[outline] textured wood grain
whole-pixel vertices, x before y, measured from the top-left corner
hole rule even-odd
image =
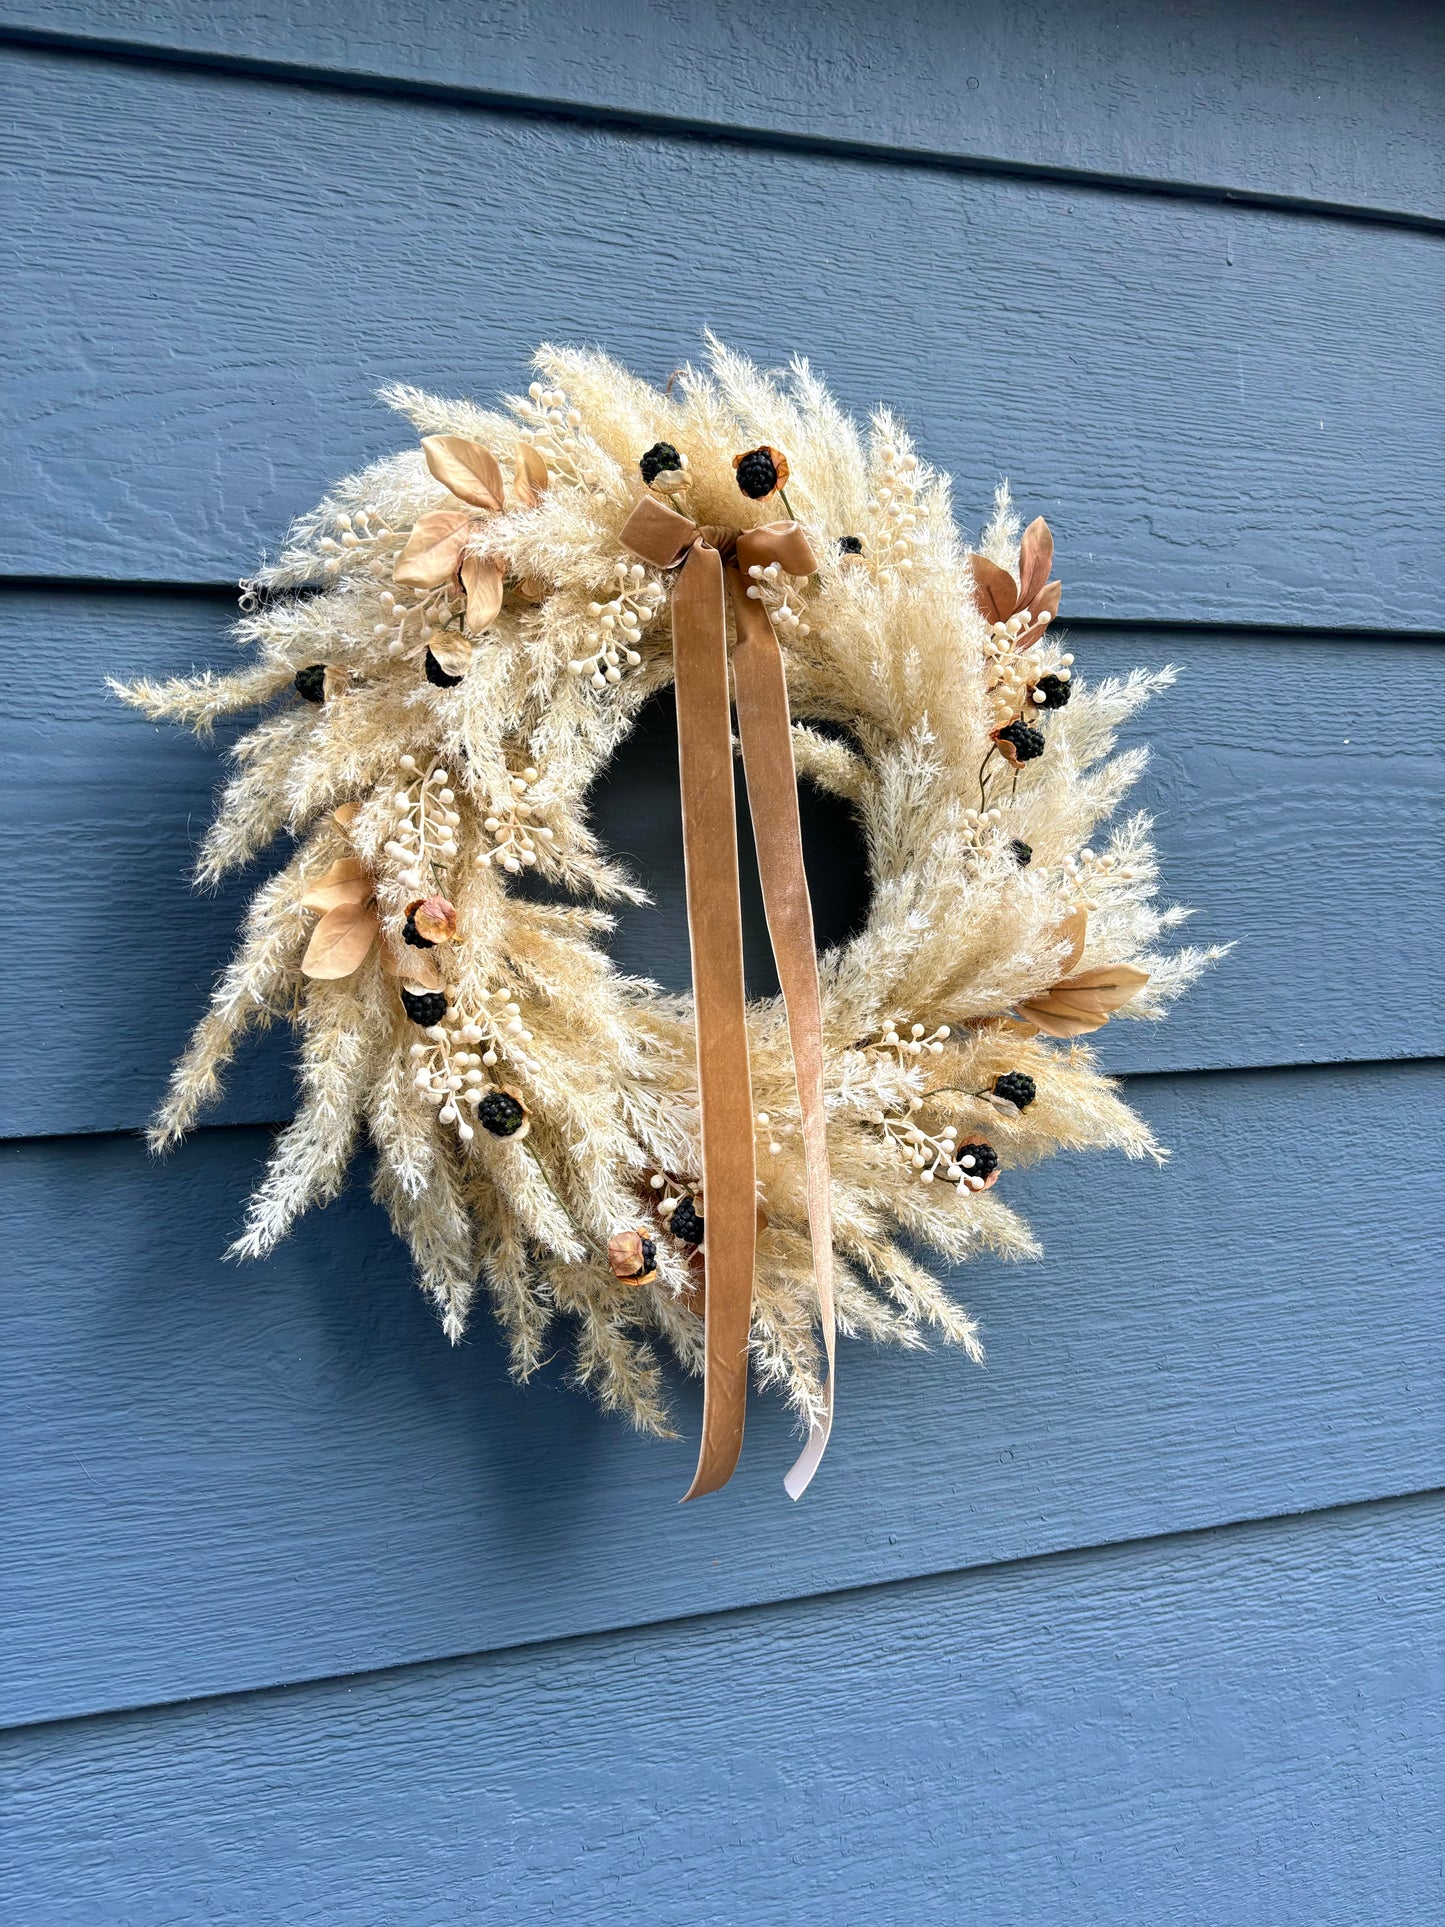
[[[683,8],[664,0],[487,0],[357,0],[342,9],[321,0],[227,0],[4,0],[2,26],[141,49],[274,64],[353,80],[400,83],[748,133],[1036,168],[1131,176],[1167,183],[1445,217],[1445,164],[1430,129],[1445,79],[1445,39],[1439,9],[1411,0],[1376,6],[1367,19],[1344,0],[1272,12],[1218,0],[1116,0],[1104,7],[1063,0],[973,0],[967,8],[926,0],[879,9],[860,0],[735,0],[726,8]]]
[[[527,1921],[702,1927],[722,1922],[1027,1923],[1027,1927],[1361,1927],[1422,1927],[1437,1919],[1445,1769],[1438,1722],[1441,1500],[1436,1496],[1124,1547],[375,1677],[14,1734],[7,1749],[9,1914],[29,1927],[113,1927],[114,1922],[322,1922],[348,1927]]]
[[[680,1508],[695,1449],[697,1399],[678,1393],[679,1439],[644,1441],[564,1387],[565,1352],[527,1392],[508,1386],[484,1310],[467,1346],[447,1348],[379,1214],[355,1188],[262,1265],[236,1270],[218,1259],[266,1146],[260,1132],[211,1133],[158,1168],[132,1139],[76,1139],[6,1147],[0,1165],[11,1289],[0,1307],[4,1707],[15,1720],[347,1671],[1424,1487],[1445,1475],[1445,1397],[1437,1374],[1440,1229],[1433,1178],[1445,1096],[1436,1066],[1143,1080],[1131,1093],[1177,1156],[1162,1173],[1115,1158],[1066,1158],[1005,1180],[1048,1248],[1042,1264],[966,1266],[958,1290],[982,1321],[990,1363],[843,1348],[834,1446],[806,1501],[794,1508],[780,1486],[796,1447],[774,1400],[756,1399],[741,1471],[721,1500]]]
[[[12,573],[216,581],[238,576],[332,477],[395,444],[397,432],[367,397],[394,376],[483,395],[517,383],[538,337],[597,340],[657,378],[695,350],[704,323],[767,361],[805,349],[853,407],[885,398],[913,416],[925,452],[955,473],[964,514],[980,515],[1000,470],[1055,527],[1067,552],[1069,613],[1439,629],[1445,618],[1434,548],[1445,481],[1445,406],[1435,374],[1445,348],[1445,252],[1432,235],[1161,199],[617,132],[218,75],[23,53],[8,62],[14,173],[4,240],[13,304],[6,431],[14,454],[0,496]]]
[[[1417,698],[1438,676],[1439,649],[1427,644],[1164,637],[1145,631],[1075,636],[1080,671],[1092,676],[1177,660],[1183,676],[1125,735],[1154,745],[1140,803],[1157,811],[1168,886],[1200,911],[1188,935],[1239,945],[1163,1025],[1116,1021],[1097,1041],[1108,1066],[1131,1071],[1445,1053],[1445,1010],[1418,990],[1442,948],[1445,746],[1439,714]],[[234,940],[245,890],[196,897],[184,877],[223,768],[219,750],[125,712],[100,687],[104,672],[162,674],[229,660],[225,605],[197,598],[0,594],[0,652],[10,666],[0,733],[0,810],[28,828],[12,849],[11,882],[0,909],[9,967],[0,990],[0,1131],[10,1135],[136,1127],[144,1122]],[[656,898],[653,908],[623,913],[612,949],[621,967],[682,990],[689,981],[675,748],[670,707],[660,706],[624,751],[597,795],[597,820]],[[840,940],[863,909],[864,856],[845,808],[807,791],[806,834],[822,942]],[[220,1120],[269,1121],[290,1113],[288,1047],[278,1042],[244,1050]],[[751,859],[746,896],[749,977],[757,995],[776,989]],[[1387,904],[1398,905],[1382,970],[1378,919]],[[50,905],[54,944],[32,939],[40,903]],[[52,643],[66,637],[67,667],[59,684]]]

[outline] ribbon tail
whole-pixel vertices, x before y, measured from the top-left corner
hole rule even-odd
[[[745,1416],[757,1221],[754,1127],[746,1020],[723,569],[718,551],[700,542],[691,549],[671,594],[686,886],[694,995],[701,1129],[706,1271],[704,1409],[699,1461],[686,1500],[718,1489],[730,1479],[740,1454]]]
[[[810,1239],[827,1369],[822,1414],[814,1419],[807,1444],[783,1482],[791,1499],[799,1500],[815,1473],[829,1441],[833,1419],[836,1339],[830,1175],[826,1136],[822,1016],[813,919],[803,859],[787,685],[780,647],[764,606],[748,596],[739,571],[727,571],[738,636],[733,658],[737,713],[764,905],[788,1022],[802,1121]]]

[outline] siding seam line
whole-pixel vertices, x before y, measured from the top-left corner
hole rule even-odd
[[[966,1577],[991,1575],[1010,1568],[1114,1552],[1122,1553],[1229,1533],[1261,1532],[1286,1521],[1324,1521],[1334,1515],[1408,1509],[1445,1496],[1445,1486],[1427,1486],[1278,1513],[1248,1514],[1211,1524],[1056,1548],[960,1566],[944,1567],[724,1607],[672,1613],[659,1618],[431,1655],[417,1659],[158,1700],[148,1700],[0,1726],[5,1735],[23,1735],[60,1726],[128,1717],[137,1713],[220,1704],[271,1694],[295,1694],[319,1687],[372,1682],[426,1668],[569,1646],[579,1642],[743,1618],[747,1615],[799,1606],[812,1599],[835,1601],[909,1587],[938,1586]]]
[[[1445,1065],[1445,1056],[1428,1053],[1384,1058],[1338,1059],[1261,1064],[1211,1065],[1106,1073],[1114,1083],[1125,1086],[1148,1081],[1302,1074]],[[18,1148],[71,1142],[92,1144],[104,1141],[141,1138],[149,1127],[146,1121],[128,1126],[112,1126],[89,1130],[80,1129],[40,1130],[10,1133],[0,1129],[0,1145]],[[183,1145],[205,1136],[230,1132],[283,1130],[293,1119],[289,1116],[198,1122],[187,1132]],[[175,1152],[159,1154],[162,1161],[183,1149],[178,1145]]]
[[[183,69],[267,80],[316,90],[418,100],[521,118],[569,123],[693,142],[733,145],[896,167],[1025,180],[1106,193],[1126,193],[1278,213],[1300,218],[1445,234],[1445,217],[1206,182],[1169,181],[1153,177],[847,139],[540,96],[529,96],[398,76],[328,68],[258,56],[217,53],[52,30],[0,24],[0,44],[131,65]]]

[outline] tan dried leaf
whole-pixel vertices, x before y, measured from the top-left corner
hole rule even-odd
[[[439,588],[456,576],[470,528],[470,517],[462,511],[435,511],[419,518],[407,543],[396,562],[392,577],[398,585],[419,588]]]
[[[334,861],[325,872],[310,885],[300,901],[303,908],[321,911],[329,911],[344,904],[365,902],[373,893],[373,883],[360,859],[355,857],[342,857]]]
[[[549,475],[546,463],[538,450],[528,444],[519,444],[516,450],[514,465],[514,492],[523,508],[536,508],[549,483]]]
[[[504,482],[499,463],[489,451],[470,439],[453,435],[423,437],[421,446],[431,474],[456,497],[477,507],[494,512],[502,510],[504,497]]]
[[[1053,538],[1045,520],[1041,516],[1032,522],[1024,533],[1020,547],[1019,578],[1016,607],[1037,614],[1035,599],[1043,590],[1048,580],[1053,557]]]
[[[471,640],[459,630],[442,632],[433,636],[428,646],[433,657],[447,675],[460,677],[466,674],[471,664],[473,649]]]
[[[381,955],[382,970],[390,977],[403,982],[408,988],[419,991],[436,991],[445,989],[445,981],[439,967],[428,954],[408,945],[404,955],[400,955],[391,944],[383,944]]]
[[[313,979],[336,980],[351,976],[365,960],[377,938],[378,926],[375,911],[369,904],[349,904],[333,908],[323,915],[314,930],[301,964],[303,974]]]
[[[338,806],[332,813],[333,820],[342,828],[348,830],[356,820],[361,811],[361,804],[357,801],[351,801]]]
[[[976,602],[982,614],[991,622],[1006,622],[1018,606],[1018,590],[1013,578],[1008,572],[981,555],[971,553],[966,559],[974,580]]]
[[[461,577],[466,593],[465,628],[473,635],[480,633],[495,620],[502,607],[504,582],[504,571],[502,563],[468,554],[461,562]]]
[[[1076,969],[1085,949],[1087,938],[1088,915],[1086,910],[1078,909],[1071,912],[1064,918],[1055,934],[1067,947],[1060,977],[1067,977]]]

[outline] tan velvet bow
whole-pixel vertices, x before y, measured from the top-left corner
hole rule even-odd
[[[813,921],[803,863],[788,695],[781,651],[764,603],[747,594],[749,568],[776,562],[791,575],[810,575],[818,566],[804,531],[789,520],[737,532],[702,527],[653,497],[644,497],[629,516],[621,540],[632,553],[662,569],[681,564],[671,596],[686,880],[700,1092],[706,1280],[706,1353],[702,1442],[689,1499],[722,1487],[735,1469],[743,1437],[757,1222],[754,1122],[746,1024],[725,609],[731,599],[737,632],[732,664],[737,716],[765,910],[788,1022],[802,1123],[810,1236],[827,1363],[824,1407],[784,1485],[794,1500],[807,1488],[826,1447],[832,1425],[835,1339],[830,1191],[823,1094],[823,1040]]]

